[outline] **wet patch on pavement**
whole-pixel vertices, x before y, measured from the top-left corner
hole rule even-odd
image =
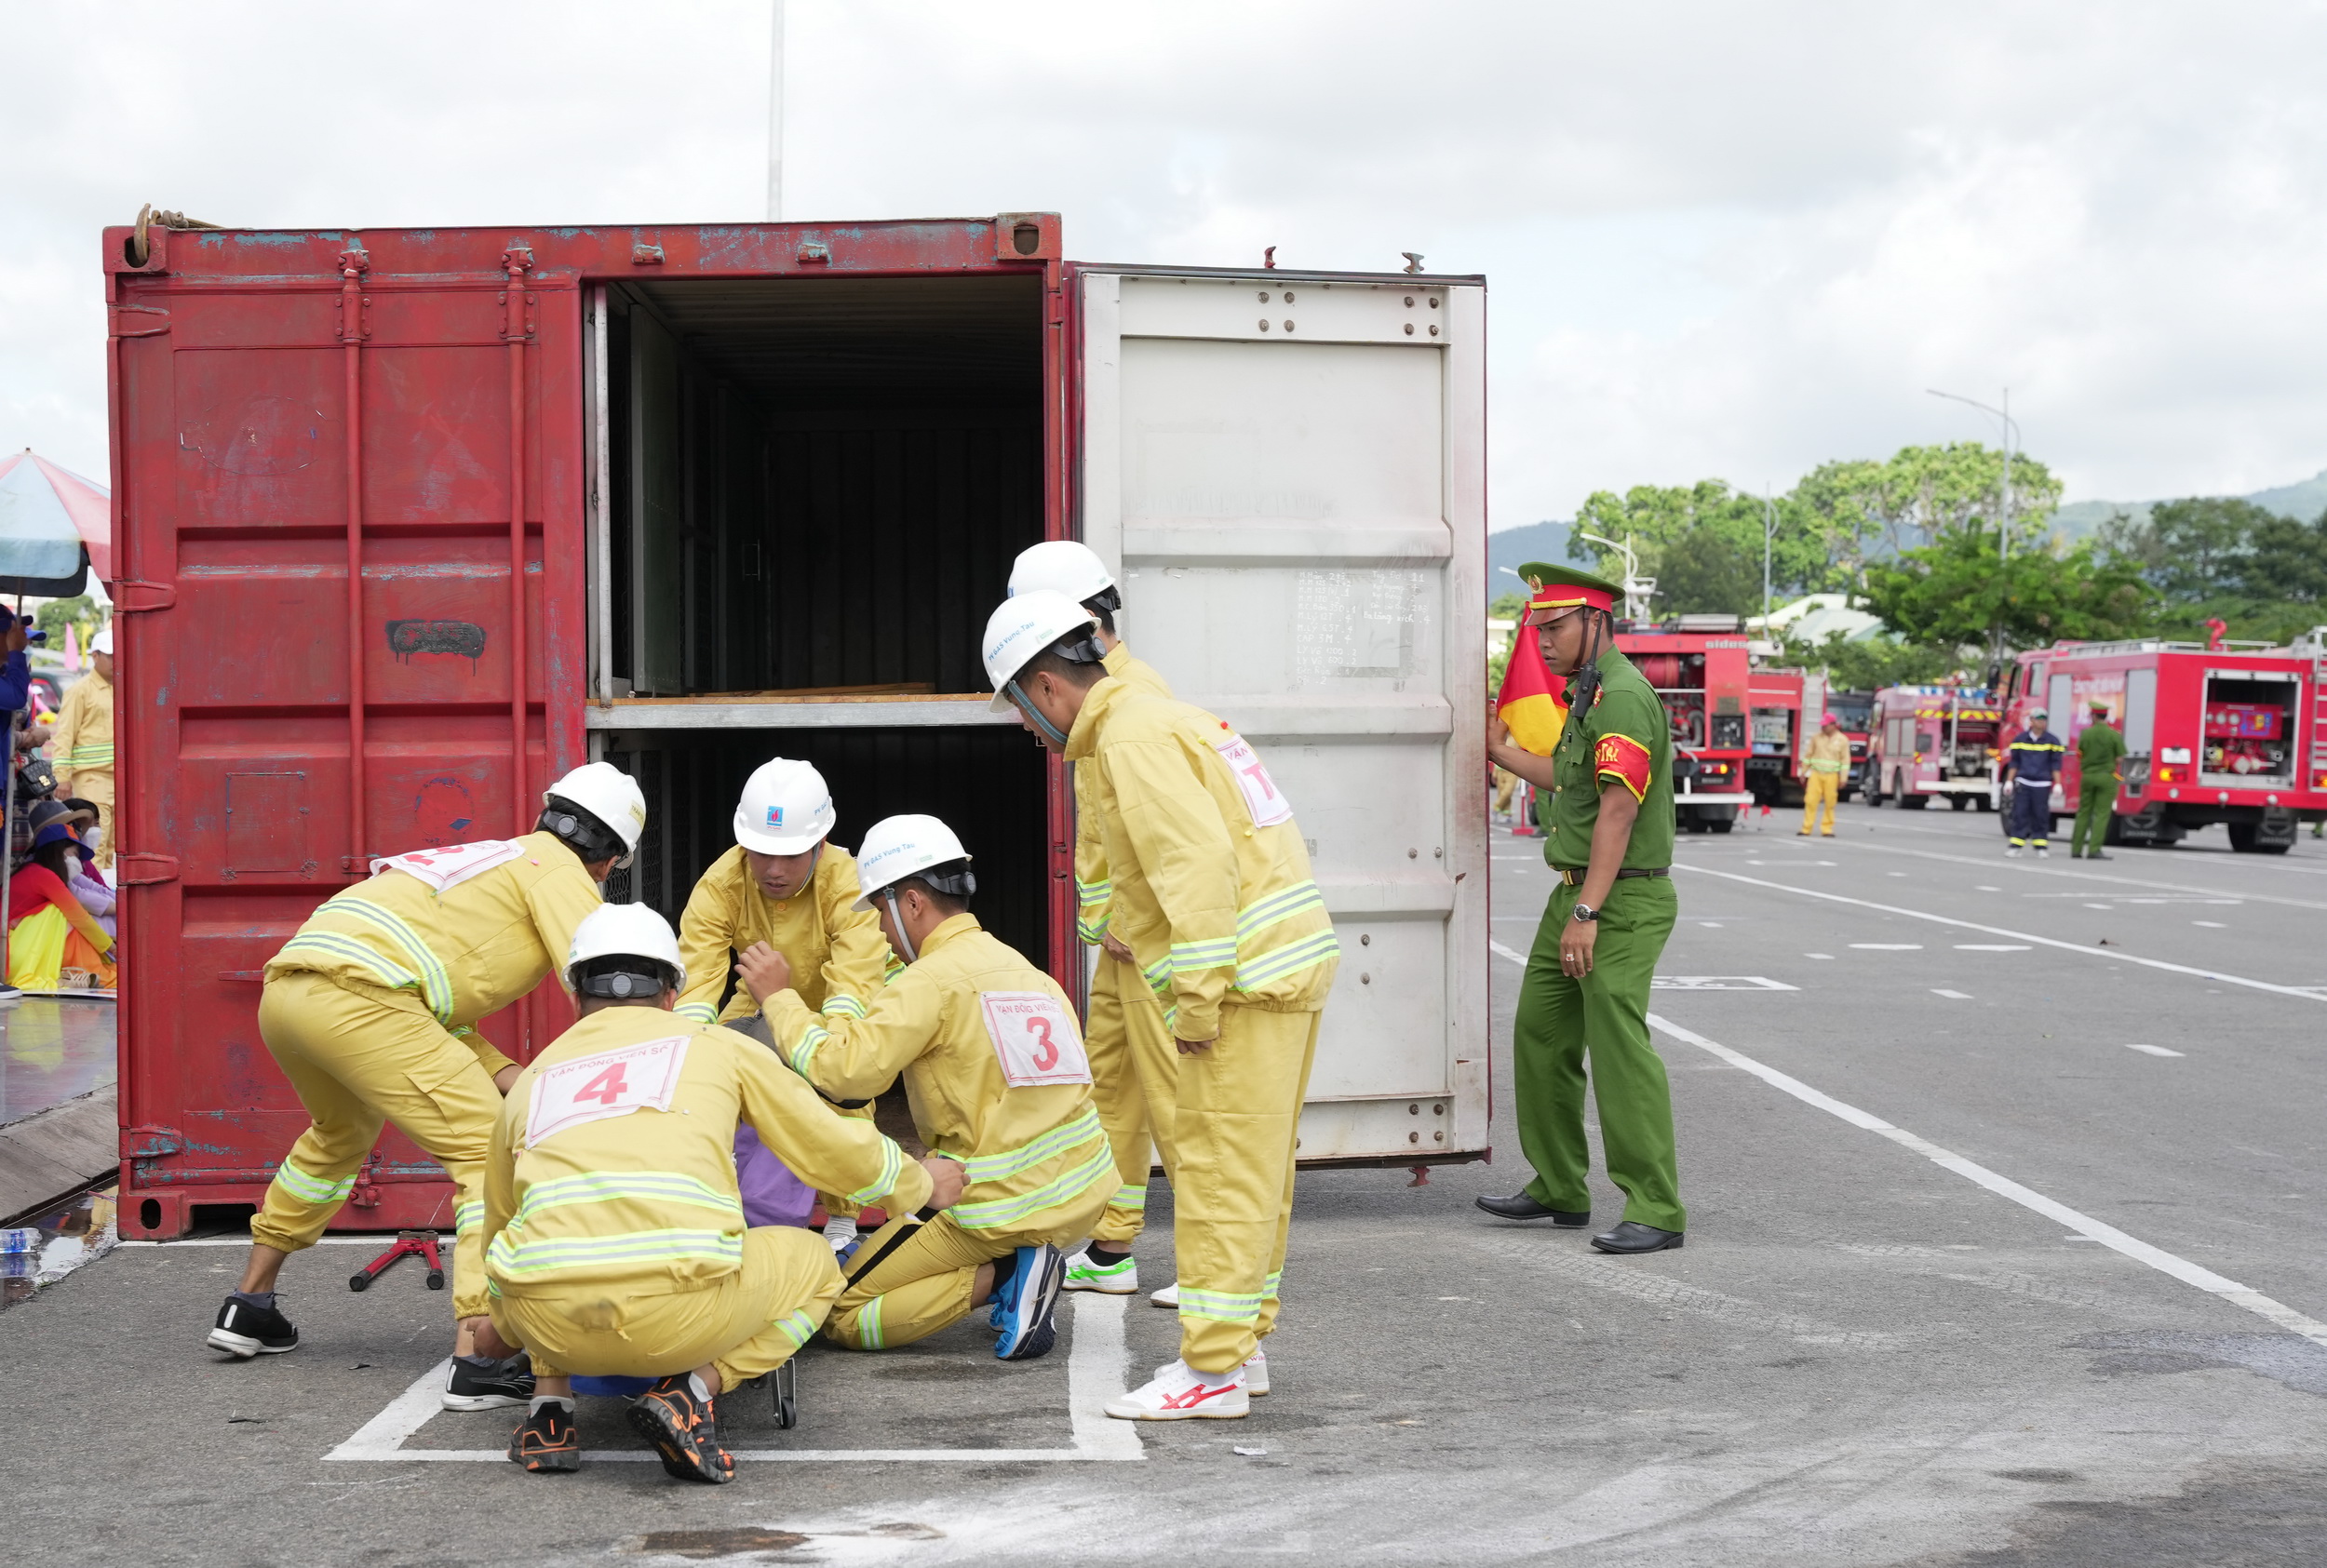
[[[1917,1568],[2262,1568],[2327,1562],[2327,1469],[2216,1464],[2204,1467],[2193,1482],[2173,1495],[2127,1502],[2039,1501],[2015,1531],[2015,1542],[2001,1548],[1918,1560]]]
[[[32,1299],[37,1288],[56,1283],[79,1267],[106,1254],[118,1244],[113,1191],[83,1194],[0,1231],[0,1310]]]
[[[2327,1397],[2327,1347],[2291,1334],[2257,1333],[2215,1334],[2181,1332],[2098,1333],[2071,1341],[2073,1347],[2105,1352],[2095,1358],[2091,1370],[2100,1376],[2159,1375],[2220,1368],[2244,1370],[2273,1380],[2294,1391]]]

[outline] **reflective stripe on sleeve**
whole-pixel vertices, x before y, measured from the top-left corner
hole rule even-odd
[[[792,1069],[803,1078],[807,1077],[807,1068],[815,1052],[829,1037],[829,1032],[818,1025],[811,1024],[806,1028],[800,1039],[791,1050],[787,1059]]]
[[[717,1011],[711,1004],[699,1002],[681,1003],[673,1010],[674,1015],[708,1025],[717,1022]]]
[[[1094,883],[1087,883],[1077,879],[1078,903],[1085,906],[1108,903],[1111,898],[1111,879]]]
[[[1257,957],[1247,965],[1240,965],[1235,979],[1235,988],[1247,993],[1311,966],[1339,956],[1337,934],[1329,929]]]
[[[883,1137],[883,1166],[881,1173],[874,1183],[848,1195],[849,1201],[864,1205],[894,1190],[901,1172],[904,1157],[899,1145]]]
[[[862,1019],[868,1015],[868,1011],[865,1004],[853,996],[845,994],[837,994],[827,998],[819,1012],[826,1016],[846,1016]]]
[[[1325,904],[1322,893],[1313,881],[1304,881],[1261,899],[1238,913],[1237,938],[1241,942],[1292,916],[1311,908],[1324,909]]]
[[[458,1203],[455,1210],[455,1225],[456,1234],[465,1234],[480,1225],[484,1216],[484,1204],[480,1199]]]
[[[1168,959],[1174,975],[1217,968],[1233,967],[1237,962],[1236,940],[1233,936],[1189,943],[1175,943],[1171,946]]]

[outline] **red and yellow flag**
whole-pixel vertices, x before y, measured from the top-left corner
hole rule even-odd
[[[1510,728],[1513,744],[1531,754],[1549,757],[1558,743],[1568,713],[1565,679],[1552,672],[1543,658],[1535,630],[1523,623],[1515,637],[1497,702],[1498,716]]]

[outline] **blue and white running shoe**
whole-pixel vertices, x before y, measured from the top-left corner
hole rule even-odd
[[[1008,1280],[997,1292],[999,1336],[994,1352],[998,1359],[1008,1360],[1036,1359],[1049,1352],[1056,1340],[1054,1311],[1064,1279],[1064,1258],[1056,1248],[1046,1244],[1016,1249],[1014,1270]]]

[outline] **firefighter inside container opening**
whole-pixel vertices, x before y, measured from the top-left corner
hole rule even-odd
[[[2051,795],[2065,761],[2065,745],[2049,728],[2049,713],[2039,706],[2027,713],[2027,726],[2009,741],[2003,766],[2007,782],[2007,857],[2016,858],[2023,849],[2031,849],[2036,856],[2049,859],[2049,838],[2051,824]]]
[[[1293,1197],[1297,1127],[1339,948],[1292,808],[1252,747],[1212,713],[1142,690],[1104,669],[1088,611],[1062,595],[1036,590],[1006,600],[989,618],[982,650],[998,712],[1016,707],[1025,727],[1086,773],[1112,882],[1110,922],[1159,997],[1177,1057],[1174,1178],[1180,1356],[1141,1387],[1109,1402],[1105,1413],[1121,1419],[1240,1418],[1270,1386],[1260,1343],[1276,1326]]]
[[[572,1376],[655,1378],[625,1410],[626,1422],[653,1446],[670,1476],[716,1485],[733,1479],[734,1465],[717,1437],[717,1398],[781,1366],[820,1328],[843,1282],[831,1248],[799,1225],[751,1225],[731,1150],[747,1126],[764,1148],[822,1186],[910,1212],[943,1211],[962,1193],[962,1167],[937,1157],[915,1163],[868,1121],[838,1117],[760,1042],[699,1019],[672,1016],[691,978],[668,923],[642,905],[602,906],[578,926],[560,975],[574,994],[580,1018],[519,1075],[494,1125],[484,1177],[483,1244],[492,1314],[478,1341],[496,1353],[529,1352],[536,1385],[507,1456],[537,1474],[579,1468]]]
[[[1177,1164],[1174,1136],[1178,1058],[1160,1001],[1140,972],[1130,949],[1110,927],[1112,887],[1089,769],[1073,769],[1076,811],[1074,851],[1078,939],[1098,948],[1086,1011],[1085,1036],[1097,1108],[1118,1164],[1119,1185],[1087,1245],[1067,1259],[1064,1290],[1136,1294],[1139,1279],[1131,1248],[1143,1228],[1150,1172],[1159,1159],[1168,1180]],[[1143,691],[1169,700],[1174,692],[1155,668],[1133,655],[1115,627],[1122,593],[1097,553],[1077,541],[1048,541],[1029,547],[1016,557],[1008,585],[1010,596],[1048,589],[1080,604],[1097,623],[1094,637],[1107,673]],[[1150,1297],[1158,1307],[1177,1307],[1177,1286],[1167,1283]]]
[[[880,993],[866,1018],[815,1014],[794,988],[781,954],[743,966],[786,1061],[817,1092],[833,1098],[856,1096],[902,1075],[919,1134],[935,1156],[958,1163],[967,1186],[945,1214],[900,1213],[861,1244],[844,1265],[848,1280],[824,1329],[827,1337],[849,1349],[880,1350],[918,1341],[990,1303],[998,1359],[1019,1361],[1045,1355],[1055,1341],[1053,1312],[1063,1280],[1063,1245],[1091,1233],[1118,1186],[1114,1157],[1091,1096],[1089,1065],[1066,996],[1049,976],[981,927],[968,907],[977,883],[960,838],[936,817],[903,814],[868,829],[858,856],[859,906],[874,911],[907,968]]]
[[[1579,1228],[1590,1224],[1589,1150],[1583,1120],[1587,1057],[1609,1179],[1627,1196],[1622,1220],[1591,1240],[1603,1253],[1641,1253],[1682,1246],[1685,1233],[1669,1082],[1646,1023],[1655,964],[1676,921],[1677,897],[1669,874],[1675,841],[1669,730],[1656,691],[1615,646],[1612,620],[1618,586],[1592,574],[1537,561],[1519,569],[1532,588],[1526,623],[1538,631],[1547,664],[1567,678],[1570,715],[1549,758],[1513,745],[1507,726],[1490,726],[1488,757],[1553,794],[1544,852],[1561,883],[1545,909],[1522,983],[1513,1028],[1514,1094],[1521,1144],[1536,1178],[1517,1194],[1478,1197],[1477,1206],[1500,1217]]]
[[[722,1009],[720,997],[734,962],[760,962],[772,953],[781,953],[807,1006],[822,1014],[863,1018],[895,961],[872,913],[856,908],[856,863],[846,850],[827,841],[838,821],[832,797],[820,772],[807,761],[775,757],[753,771],[742,790],[732,825],[735,844],[702,874],[680,918],[679,941],[688,978],[676,1012],[696,1023],[720,1023],[772,1044],[755,996],[739,983]],[[738,1129],[735,1153],[747,1217],[754,1226],[804,1222],[813,1200],[827,1212],[826,1240],[837,1251],[855,1240],[860,1205],[840,1191],[811,1195],[747,1124]],[[869,1100],[846,1113],[869,1119]]]
[[[581,921],[602,904],[598,883],[633,852],[646,825],[645,801],[634,781],[601,761],[571,771],[548,789],[533,833],[375,860],[371,878],[327,899],[265,967],[258,1030],[313,1120],[284,1158],[251,1224],[252,1246],[240,1286],[222,1303],[207,1343],[238,1360],[293,1349],[299,1335],[276,1298],[276,1276],[289,1253],[312,1247],[354,1191],[384,1123],[395,1125],[444,1168],[455,1187],[452,1308],[459,1324],[443,1407],[468,1411],[526,1402],[533,1388],[528,1364],[477,1352],[476,1334],[488,1308],[481,1240],[483,1165],[503,1095],[520,1069],[475,1029],[478,1021],[519,1000],[561,964]]]

